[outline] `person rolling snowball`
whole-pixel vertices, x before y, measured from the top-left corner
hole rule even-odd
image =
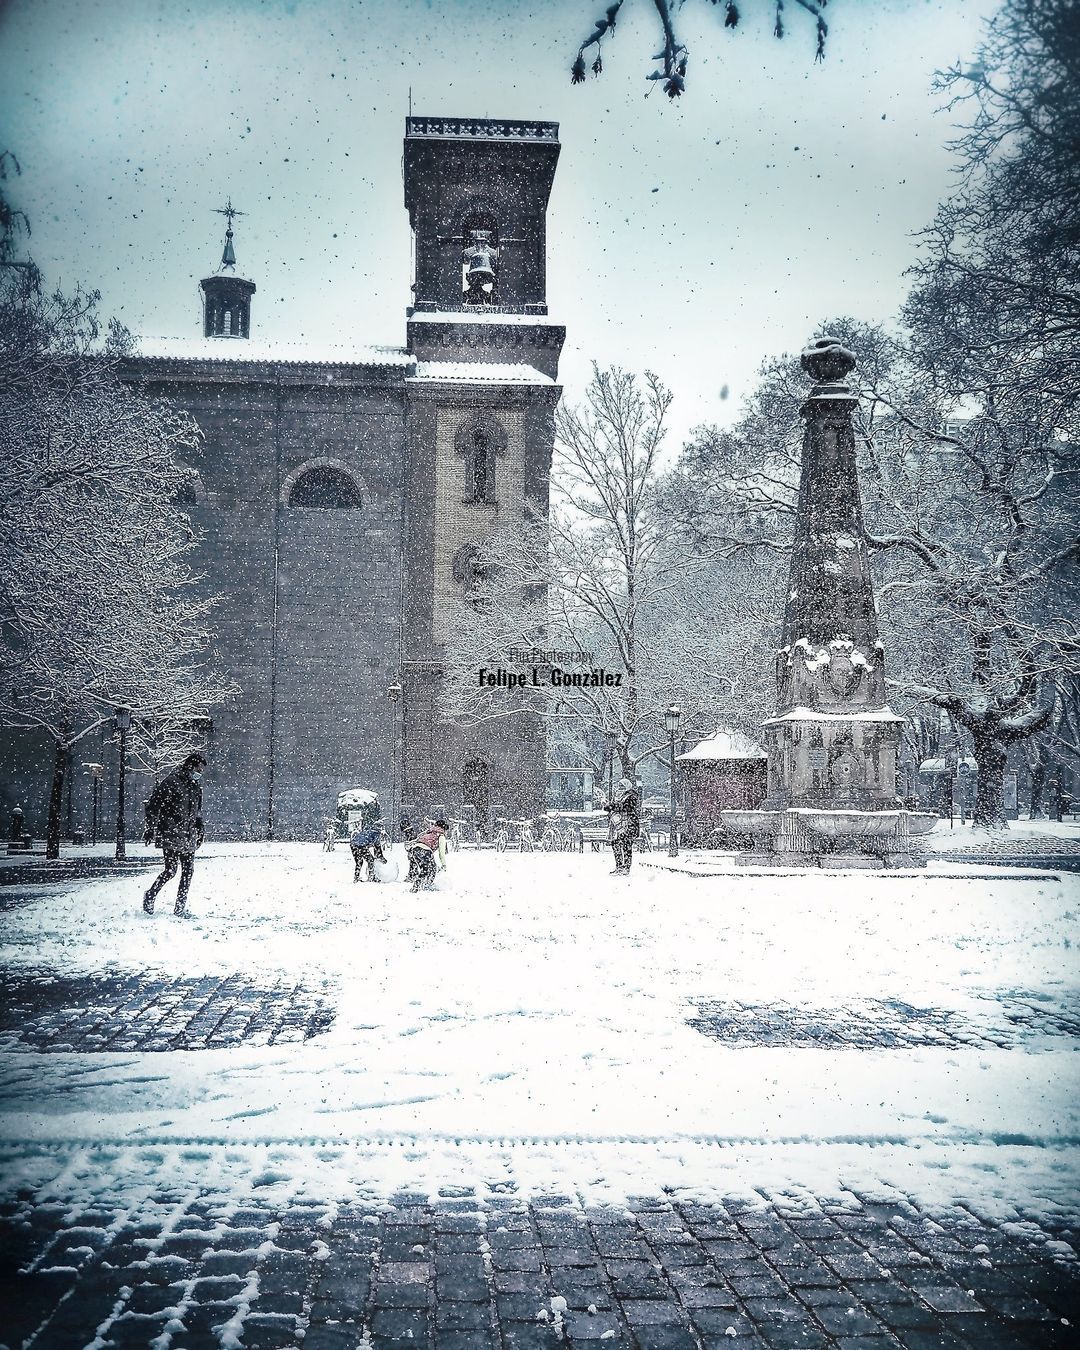
[[[375,860],[385,864],[387,859],[382,850],[380,831],[378,827],[366,828],[359,824],[351,833],[349,840],[350,847],[354,861],[354,884],[362,881],[363,865],[367,864],[369,881],[376,882],[381,878],[376,874]]]
[[[446,841],[449,830],[449,823],[441,818],[407,845],[410,864],[408,879],[412,882],[411,891],[416,894],[421,888],[428,890],[434,889],[436,873],[446,867],[447,846]]]

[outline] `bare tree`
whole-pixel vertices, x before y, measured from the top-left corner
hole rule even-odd
[[[654,58],[659,64],[647,77],[651,81],[661,81],[664,92],[673,99],[685,91],[689,52],[679,33],[678,17],[685,0],[651,0],[656,16],[661,44],[660,50]],[[589,67],[595,77],[603,71],[602,49],[604,43],[614,34],[625,0],[614,0],[595,22],[579,48],[571,69],[571,81],[575,84],[583,83]],[[823,13],[828,0],[791,0],[792,6],[812,17],[816,42],[816,60],[823,60],[828,29]],[[785,36],[786,0],[743,0],[744,4],[760,9],[771,18],[773,36],[779,39]],[[740,5],[735,0],[723,0],[723,27],[733,30],[741,21]],[[720,0],[710,0],[715,7]]]
[[[957,64],[939,77],[938,88],[948,99],[948,110],[962,125],[950,147],[957,156],[958,180],[925,233],[906,319],[924,360],[963,389],[989,363],[1011,368],[1014,392],[1026,383],[1041,396],[1052,386],[1075,402],[1080,392],[1080,365],[1075,358],[1080,337],[1080,32],[1074,0],[1009,0],[987,24],[984,40],[973,61]]]
[[[746,659],[747,644],[757,640],[753,596],[760,569],[743,567],[721,587],[707,569],[721,566],[718,553],[684,543],[661,498],[659,460],[671,396],[655,377],[596,368],[583,405],[557,411],[551,519],[534,518],[528,528],[506,529],[484,544],[479,565],[484,581],[462,600],[449,634],[445,712],[470,721],[492,720],[530,709],[562,728],[597,771],[604,765],[611,741],[625,774],[666,747],[663,714],[672,701],[682,704],[686,735],[712,731],[720,718],[753,704],[745,692],[760,666]],[[566,654],[552,659],[553,667],[583,676],[583,682],[551,684],[548,671],[514,690],[481,687],[476,672],[507,666],[511,654],[534,648]]]
[[[189,476],[178,455],[195,444],[199,433],[191,418],[122,384],[116,367],[128,344],[125,333],[114,325],[103,342],[96,315],[96,294],[46,295],[33,266],[0,277],[0,724],[48,734],[56,749],[46,851],[59,853],[60,807],[66,762],[71,748],[126,707],[133,713],[133,748],[138,756],[168,744],[174,752],[190,742],[191,728],[228,690],[205,666],[209,601],[198,597],[187,557],[196,542],[189,523],[174,501]]]

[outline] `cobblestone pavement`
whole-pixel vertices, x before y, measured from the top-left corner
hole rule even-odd
[[[158,1051],[220,1048],[242,1044],[261,1045],[307,1040],[329,1028],[336,1011],[324,993],[312,991],[290,978],[256,986],[240,974],[223,977],[156,979],[133,974],[113,977],[66,977],[45,973],[20,976],[0,972],[0,1047],[21,1043],[40,1051]]]
[[[69,977],[39,972],[26,976],[0,973],[0,1046],[21,1044],[42,1051],[198,1050],[307,1040],[328,1029],[335,1016],[332,992],[309,989],[291,979],[256,986],[240,975],[194,979],[162,979],[136,975]],[[1014,1049],[1047,1036],[1080,1037],[1080,1013],[1045,1005],[1038,997],[1019,994],[1003,999],[987,999],[985,1009],[920,1008],[896,999],[867,999],[827,1009],[778,1004],[761,1005],[732,1000],[697,999],[698,1013],[686,1021],[698,1031],[727,1045],[848,1047],[861,1049],[976,1048]]]
[[[469,1191],[451,1190],[430,1204],[423,1196],[397,1195],[390,1210],[294,1203],[283,1209],[160,1190],[127,1208],[104,1205],[84,1213],[23,1194],[0,1208],[0,1303],[6,1310],[0,1345],[37,1350],[199,1350],[239,1346],[240,1350],[368,1350],[405,1345],[443,1350],[518,1350],[569,1345],[647,1350],[709,1350],[713,1347],[976,1350],[1073,1345],[1080,1308],[1080,1273],[1071,1252],[1072,1228],[1025,1222],[991,1224],[958,1207],[933,1217],[906,1203],[876,1204],[850,1193],[812,1209],[732,1202],[705,1206],[643,1198],[617,1209],[587,1209],[571,1196],[550,1195],[527,1204],[510,1195],[488,1199],[483,1210]]]
[[[27,975],[0,974],[0,1047],[22,1045],[44,1052],[152,1051],[191,1050],[308,1040],[330,1028],[336,1015],[333,990],[312,990],[290,978],[257,986],[242,976],[164,979],[130,974],[112,977],[65,977],[57,973],[37,972]],[[708,1037],[730,1045],[841,1048],[1036,1048],[1040,1037],[1080,1037],[1080,1013],[1047,1004],[1035,995],[1014,994],[960,1010],[917,1007],[899,1000],[860,1000],[832,1008],[695,999],[698,1012],[687,1023]]]
[[[1063,834],[1027,834],[1015,830],[991,834],[974,842],[955,845],[951,843],[948,824],[942,820],[932,835],[926,838],[934,855],[996,859],[1007,857],[1044,857],[1052,854],[1063,858],[1080,856],[1080,837]]]
[[[746,1046],[813,1046],[825,1048],[993,1048],[1014,1049],[1039,1037],[1054,1036],[1080,1037],[1080,1013],[1047,1006],[1034,996],[985,999],[986,1009],[966,1010],[919,1008],[898,1000],[860,1000],[832,1009],[712,1000],[699,1002],[697,1016],[688,1019],[689,1025],[717,1041]]]

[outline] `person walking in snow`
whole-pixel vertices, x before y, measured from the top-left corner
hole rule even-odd
[[[407,845],[410,864],[407,880],[412,882],[412,892],[416,894],[422,887],[428,890],[433,889],[436,872],[446,867],[447,846],[446,841],[449,830],[449,823],[441,818],[434,821],[432,826]]]
[[[207,759],[201,752],[194,752],[155,788],[145,807],[145,843],[156,843],[165,856],[163,870],[145,894],[142,907],[147,914],[153,914],[157,893],[175,874],[179,865],[181,873],[174,911],[176,917],[188,917],[187,900],[193,874],[195,851],[204,843],[201,778]]]
[[[616,865],[612,875],[628,875],[631,867],[634,841],[638,838],[641,826],[641,798],[628,777],[619,780],[616,791],[606,809],[609,815],[609,840],[612,846]]]
[[[369,881],[377,881],[374,864],[376,858],[385,865],[387,861],[382,849],[381,833],[378,827],[364,829],[359,823],[350,835],[349,842],[354,861],[354,883],[362,881],[362,866],[367,862]]]

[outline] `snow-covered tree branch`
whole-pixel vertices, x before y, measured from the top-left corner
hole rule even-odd
[[[197,443],[198,431],[191,418],[120,383],[116,367],[126,345],[126,335],[115,324],[102,342],[94,294],[46,295],[33,267],[0,274],[0,652],[0,725],[40,730],[51,738],[57,749],[48,840],[50,853],[59,848],[59,801],[68,750],[87,734],[113,721],[117,707],[132,709],[132,756],[149,771],[160,771],[189,750],[199,721],[230,691],[205,665],[210,602],[198,595],[188,559],[196,538],[174,499],[189,477],[180,457]]]

